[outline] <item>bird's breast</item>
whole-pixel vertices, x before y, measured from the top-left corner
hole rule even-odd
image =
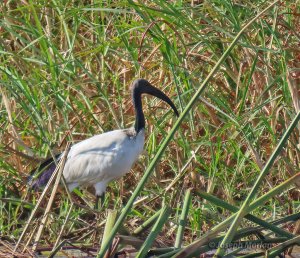
[[[137,159],[142,152],[144,147],[144,140],[145,136],[144,129],[143,129],[135,136],[137,137],[130,138],[128,141],[128,148],[126,148],[131,150],[132,159],[133,157],[134,161]]]

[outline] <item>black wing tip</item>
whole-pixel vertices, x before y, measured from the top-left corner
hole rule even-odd
[[[55,171],[56,165],[53,159],[54,158],[51,158],[46,160],[36,168],[35,169],[31,171],[30,175],[27,180],[28,184],[29,187],[34,190],[37,191],[46,185],[51,177],[54,171]],[[54,156],[58,161],[61,155],[61,154],[58,154]],[[35,176],[38,172],[40,174],[36,176]]]

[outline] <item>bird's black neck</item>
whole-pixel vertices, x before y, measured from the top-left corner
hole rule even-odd
[[[135,111],[135,123],[134,127],[137,134],[140,130],[144,128],[145,128],[145,119],[144,114],[142,108],[141,92],[137,89],[139,88],[134,88],[133,92],[132,93],[133,103]]]

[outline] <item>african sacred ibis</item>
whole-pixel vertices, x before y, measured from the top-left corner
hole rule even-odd
[[[131,86],[132,95],[132,99],[135,111],[135,123],[133,128],[110,131],[102,134],[96,135],[73,145],[69,151],[63,172],[63,175],[70,191],[79,186],[93,185],[95,189],[96,199],[97,197],[96,206],[98,206],[99,197],[101,200],[102,205],[106,188],[109,182],[119,178],[128,172],[141,153],[143,149],[145,133],[144,131],[145,125],[145,119],[142,107],[141,95],[144,93],[157,97],[169,104],[178,117],[178,112],[173,102],[162,92],[153,86],[145,79],[136,79]],[[52,158],[41,164],[38,170],[45,169],[31,185],[33,189],[38,189],[46,184],[54,171],[56,166]],[[59,161],[63,154],[58,154],[55,158]]]

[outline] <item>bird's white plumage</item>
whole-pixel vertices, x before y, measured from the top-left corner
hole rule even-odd
[[[71,191],[78,186],[83,185],[94,185],[96,191],[96,195],[99,196],[104,193],[109,182],[122,176],[129,171],[135,161],[137,160],[143,149],[144,143],[144,128],[137,135],[133,134],[134,130],[128,129],[126,130],[116,130],[94,136],[72,146],[69,152],[63,173],[65,179],[69,189]]]
[[[122,176],[128,172],[143,150],[144,140],[145,118],[142,107],[142,94],[148,94],[159,98],[167,103],[173,110],[178,117],[179,114],[174,104],[168,96],[152,85],[145,79],[137,79],[131,85],[132,98],[135,114],[135,121],[134,128],[130,129],[118,130],[112,131],[94,136],[72,146],[67,158],[64,169],[63,174],[69,189],[71,191],[78,186],[87,185],[93,185],[96,191],[97,200],[101,197],[102,202],[107,185],[109,182]],[[56,165],[49,159],[39,166],[38,171],[44,169],[44,171],[32,184],[32,189],[38,189],[47,183],[55,169]],[[58,154],[55,158],[59,159],[63,156]]]

